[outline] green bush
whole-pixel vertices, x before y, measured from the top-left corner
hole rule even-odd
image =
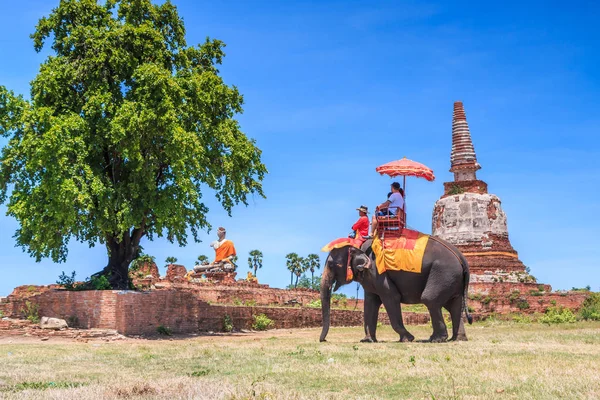
[[[585,320],[600,321],[600,293],[591,293],[586,299],[583,304],[579,314]]]
[[[517,303],[517,307],[521,310],[529,309],[530,307],[529,303],[525,300],[523,299],[519,299]]]
[[[172,334],[172,330],[168,327],[166,327],[162,325],[159,325],[156,330],[158,334],[167,336],[171,336]]]
[[[533,322],[533,318],[527,315],[521,314],[516,314],[512,316],[512,320],[517,323],[531,323]]]
[[[39,305],[37,304],[26,301],[25,306],[22,311],[25,315],[26,319],[34,323],[38,323],[40,322],[39,311]]]
[[[308,303],[306,306],[306,307],[317,308],[321,308],[322,306],[321,300],[319,299],[313,301]]]
[[[572,323],[576,322],[576,317],[571,310],[566,308],[562,307],[553,306],[548,308],[545,314],[540,317],[538,321],[541,323],[551,324],[568,323]]]
[[[257,331],[263,331],[271,328],[274,326],[274,322],[270,319],[264,314],[261,314],[253,316],[254,320],[254,322],[252,325],[252,329],[256,330]]]
[[[93,290],[108,290],[112,289],[111,285],[108,279],[105,275],[101,275],[97,276],[92,276],[92,277],[89,282]]]
[[[230,316],[226,314],[223,318],[223,331],[226,332],[232,332],[233,330],[233,324]]]
[[[70,276],[66,275],[64,271],[63,270],[61,274],[56,282],[57,284],[62,286],[67,290],[74,290],[75,288],[75,280],[76,272],[72,270],[72,274]]]

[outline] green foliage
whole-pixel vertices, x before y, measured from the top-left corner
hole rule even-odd
[[[111,275],[115,286],[126,288],[127,268],[137,253],[142,237],[164,236],[170,241],[186,246],[189,232],[197,242],[199,231],[211,228],[206,218],[208,208],[201,201],[203,187],[214,191],[221,206],[230,214],[234,205],[247,202],[252,193],[263,196],[262,181],[267,171],[256,143],[242,132],[236,116],[242,112],[243,98],[237,88],[224,82],[217,67],[224,61],[223,41],[208,39],[197,47],[186,45],[184,22],[171,2],[156,4],[150,0],[125,1],[116,0],[90,1],[61,1],[49,16],[40,19],[32,36],[35,50],[41,52],[48,41],[52,54],[43,62],[31,84],[29,101],[0,85],[0,136],[8,141],[0,156],[0,204],[7,203],[7,214],[20,222],[15,237],[18,244],[38,261],[47,256],[56,262],[66,261],[70,239],[93,245],[100,243],[106,246],[111,270],[119,270],[119,274]]]
[[[263,331],[271,328],[274,326],[274,322],[270,319],[264,314],[260,314],[258,315],[254,315],[253,317],[254,321],[251,328],[257,331]]]
[[[295,275],[297,276],[295,288],[299,277],[298,273],[303,269],[302,262],[302,258],[296,253],[290,253],[286,255],[286,265],[291,274],[291,285],[294,285],[293,279]]]
[[[39,305],[26,300],[24,308],[22,309],[22,313],[24,314],[26,319],[33,323],[38,323],[40,322],[39,311]]]
[[[515,314],[513,315],[512,316],[512,320],[517,323],[531,323],[533,322],[533,318],[532,317],[525,314]]]
[[[246,306],[250,306],[253,307],[257,305],[257,304],[256,300],[248,300],[244,302],[245,307]]]
[[[170,336],[172,335],[172,330],[168,327],[161,325],[157,327],[156,330],[159,335]]]
[[[600,321],[600,293],[591,293],[584,301],[579,313],[581,317],[586,320]]]
[[[305,306],[307,307],[316,308],[320,308],[322,307],[322,303],[320,299],[317,299],[310,302]]]
[[[308,267],[307,269],[312,272],[310,274],[314,274],[315,270],[316,270],[320,268],[320,259],[318,255],[313,253],[314,254],[309,254],[306,258],[306,262]]]
[[[519,299],[517,302],[517,307],[521,310],[529,309],[530,308],[530,304],[524,299]]]
[[[511,304],[518,300],[520,296],[520,291],[518,290],[513,290],[508,296],[508,298]]]
[[[195,261],[195,265],[201,265],[206,264],[209,262],[209,258],[205,255],[199,255],[196,262]]]
[[[299,281],[295,284],[289,285],[288,284],[287,289],[301,288],[310,289],[318,291],[320,290],[320,277],[312,277],[310,278],[305,275],[303,275],[297,280]]]
[[[170,256],[171,257],[167,257],[165,260],[166,265],[174,264],[179,260],[175,257]]]
[[[223,331],[226,332],[232,332],[233,330],[233,325],[231,317],[229,315],[225,314],[223,318]]]
[[[90,285],[93,290],[108,290],[112,289],[112,287],[108,279],[105,275],[100,275],[96,276],[92,276],[89,282]]]
[[[134,259],[130,265],[130,270],[135,272],[139,270],[140,269],[142,265],[155,263],[155,257],[142,253],[141,255]]]
[[[253,250],[249,252],[250,257],[248,259],[248,263],[250,270],[251,270],[255,271],[253,273],[256,278],[257,270],[261,268],[262,268],[263,256],[262,252],[258,250]]]
[[[460,186],[455,184],[453,184],[448,193],[450,195],[455,195],[464,193],[464,189]]]
[[[573,323],[576,322],[576,317],[571,310],[566,308],[553,306],[548,308],[544,314],[537,320],[541,323],[550,324],[569,323]]]
[[[487,297],[483,298],[481,302],[485,305],[488,305],[491,301],[492,303],[493,298],[490,296],[485,296]]]
[[[235,297],[232,300],[233,304],[237,306],[239,306],[243,305],[242,299],[241,301],[239,298]]]
[[[584,291],[588,292],[591,291],[591,286],[589,285],[583,288],[580,288],[572,287],[571,291]]]
[[[67,290],[74,290],[75,288],[75,279],[76,273],[74,270],[70,276],[66,275],[64,271],[63,270],[57,281],[56,282],[57,284],[62,286]]]
[[[2,310],[0,310],[0,318],[3,318],[4,316],[4,314]]]

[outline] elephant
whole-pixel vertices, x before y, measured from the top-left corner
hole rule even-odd
[[[347,246],[331,250],[326,260],[321,282],[320,294],[321,296],[323,323],[320,341],[325,341],[329,329],[332,286],[335,282],[334,292],[340,287],[353,281],[359,282],[364,289],[364,322],[365,338],[360,342],[377,342],[376,333],[379,310],[382,303],[387,311],[392,328],[400,335],[400,342],[409,342],[414,340],[414,336],[408,332],[403,323],[401,309],[401,304],[424,304],[430,313],[433,330],[429,342],[445,342],[448,337],[447,328],[442,315],[442,307],[449,311],[452,323],[452,336],[449,341],[467,340],[462,315],[463,310],[470,325],[473,319],[468,311],[467,298],[469,279],[469,267],[466,259],[456,247],[438,238],[430,237],[424,251],[421,273],[402,271],[386,271],[381,274],[377,271],[375,258],[371,247],[372,239],[364,243],[360,249],[352,246]],[[347,268],[351,268],[353,275],[352,279],[348,279]]]

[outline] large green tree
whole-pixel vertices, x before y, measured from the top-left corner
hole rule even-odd
[[[227,212],[253,194],[263,195],[261,182],[267,171],[261,160],[261,151],[241,130],[234,116],[242,112],[243,99],[236,87],[225,84],[217,68],[224,56],[224,42],[210,39],[196,47],[186,45],[184,25],[174,6],[168,1],[158,5],[148,0],[62,0],[49,16],[40,20],[32,36],[37,52],[49,42],[54,53],[41,65],[39,73],[31,83],[31,101],[0,86],[0,134],[10,140],[0,156],[0,203],[7,203],[8,213],[19,221],[20,227],[15,234],[16,242],[38,260],[48,256],[57,262],[66,260],[69,240],[106,245],[109,263],[105,270],[113,288],[126,289],[128,265],[137,256],[141,238],[164,237],[185,246],[189,232],[197,241],[199,231],[211,228],[206,219],[207,208],[201,200],[203,190],[210,188]]]

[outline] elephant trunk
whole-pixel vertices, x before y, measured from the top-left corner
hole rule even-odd
[[[329,330],[330,324],[331,290],[333,282],[333,274],[330,267],[326,264],[325,269],[322,276],[320,287],[321,300],[322,308],[322,331],[320,337],[320,342],[324,342]]]

